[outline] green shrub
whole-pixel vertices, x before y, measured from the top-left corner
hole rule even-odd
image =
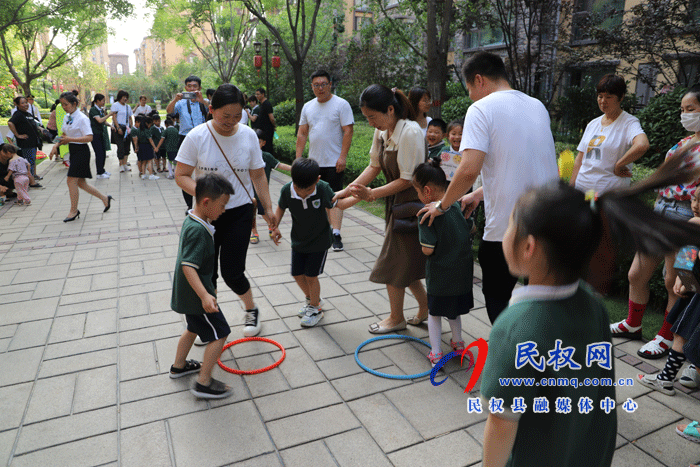
[[[274,114],[276,122],[278,126],[295,126],[297,122],[296,121],[296,111],[295,102],[293,99],[289,99],[278,104],[274,108]]]
[[[471,105],[472,101],[465,95],[452,97],[443,104],[441,110],[442,118],[448,125],[451,121],[456,120],[464,121],[467,109]]]
[[[678,86],[673,91],[663,94],[659,94],[652,98],[647,106],[637,115],[650,143],[650,148],[647,152],[638,162],[649,167],[658,167],[664,159],[666,152],[687,134],[680,121],[679,114],[680,102],[687,89]]]

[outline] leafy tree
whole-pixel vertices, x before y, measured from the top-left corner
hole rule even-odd
[[[52,77],[61,82],[69,82],[76,88],[87,103],[91,97],[93,92],[95,93],[104,91],[108,78],[108,73],[103,67],[92,62],[88,59],[87,54],[83,54],[79,60],[71,61],[58,68],[52,73]]]
[[[167,4],[160,7],[155,16],[152,34],[161,39],[176,39],[179,44],[196,48],[209,65],[216,73],[221,83],[230,83],[240,59],[255,29],[255,22],[241,2],[218,0],[170,0]]]

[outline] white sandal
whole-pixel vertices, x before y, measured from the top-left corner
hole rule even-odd
[[[625,319],[621,321],[616,323],[610,324],[610,330],[613,337],[617,337],[635,339],[642,339],[642,334],[641,330],[642,326],[634,327],[629,325]]]
[[[659,380],[656,375],[637,374],[637,379],[641,384],[647,387],[655,390],[667,395],[671,396],[675,395],[675,390],[673,386],[673,382]]]
[[[666,339],[659,335],[656,335],[654,339],[648,342],[638,350],[637,354],[642,358],[651,359],[660,359],[664,357],[668,354],[674,341]]]

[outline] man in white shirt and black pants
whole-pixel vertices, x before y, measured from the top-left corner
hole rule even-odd
[[[336,193],[343,189],[343,179],[347,156],[352,142],[354,119],[351,107],[347,101],[333,94],[331,81],[329,73],[324,70],[318,70],[311,75],[312,88],[316,98],[306,103],[301,112],[297,137],[296,150],[296,158],[301,158],[307,141],[309,141],[309,158],[316,160],[321,169],[321,179],[327,182]],[[342,210],[336,207],[331,210],[330,221],[333,231],[333,239],[332,250],[337,251],[343,251],[343,246],[340,232],[342,220]]]
[[[511,276],[502,249],[502,240],[515,204],[520,196],[528,190],[558,178],[555,149],[548,112],[540,101],[510,87],[504,63],[498,55],[480,51],[464,63],[463,71],[470,97],[475,102],[468,108],[464,123],[461,145],[462,159],[443,198],[437,202],[425,207],[421,212],[430,212],[430,223],[472,186],[480,172],[483,186],[461,198],[462,204],[469,206],[468,212],[472,211],[482,199],[485,204],[486,222],[478,256],[483,276],[483,291],[491,324],[507,305],[518,278]]]

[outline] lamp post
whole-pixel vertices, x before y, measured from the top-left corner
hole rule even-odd
[[[267,96],[270,95],[269,72],[269,67],[270,63],[269,56],[269,39],[265,38],[264,40],[265,46],[265,57],[266,79],[266,88]],[[262,66],[262,57],[261,55],[262,43],[258,41],[253,43],[255,54],[254,61],[254,65],[259,71]],[[276,69],[280,67],[280,63],[279,50],[280,44],[275,41],[272,45],[273,49],[272,66]]]
[[[46,81],[44,78],[42,81],[44,96],[45,100],[44,102],[45,106],[48,106],[48,104],[46,92]]]

